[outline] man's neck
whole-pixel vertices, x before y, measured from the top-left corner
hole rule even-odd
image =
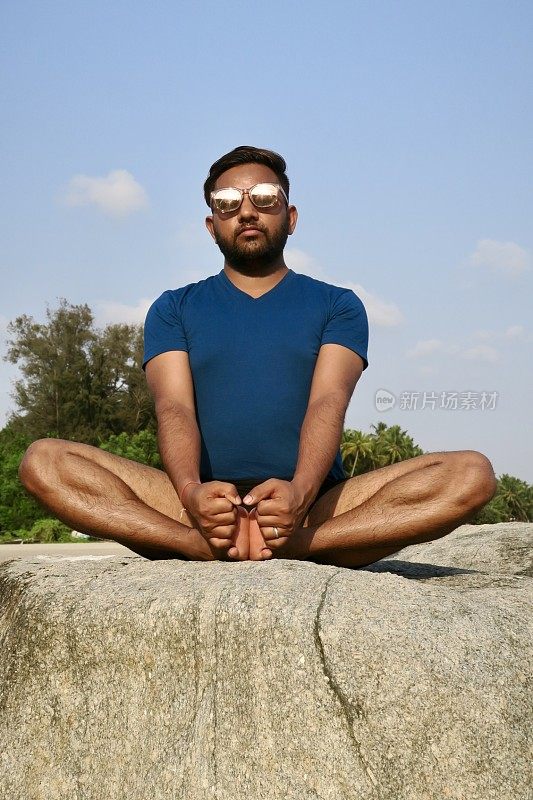
[[[288,268],[282,259],[280,263],[268,268],[267,274],[247,275],[235,269],[226,262],[224,265],[224,270],[228,278],[237,288],[253,297],[258,297],[274,288],[284,277],[288,273]]]

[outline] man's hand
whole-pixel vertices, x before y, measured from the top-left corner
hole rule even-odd
[[[213,550],[214,554],[218,557],[222,554],[227,555],[230,548],[236,547],[239,558],[247,558],[248,554],[240,551],[245,547],[247,536],[244,541],[239,541],[238,533],[239,529],[239,512],[237,508],[242,503],[234,484],[218,481],[212,481],[201,484],[188,484],[182,498],[182,502],[196,523],[199,531]],[[244,509],[240,509],[241,516]]]
[[[308,508],[303,490],[291,482],[278,479],[271,478],[251,490],[243,500],[245,504],[254,506],[250,519],[256,519],[267,548],[263,550],[264,556],[269,557],[269,551],[282,547],[288,540],[291,533],[299,527],[305,518]],[[278,534],[277,538],[273,528],[277,528]]]

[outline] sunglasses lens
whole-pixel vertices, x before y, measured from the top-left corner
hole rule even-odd
[[[227,213],[236,210],[239,206],[241,202],[241,194],[237,189],[231,188],[224,188],[213,192],[212,197],[213,204],[220,213]]]
[[[242,195],[240,190],[232,187],[228,187],[213,191],[211,197],[214,208],[221,213],[229,213],[238,209],[241,205]],[[250,199],[257,208],[269,208],[274,207],[277,203],[279,198],[278,189],[276,185],[268,183],[260,183],[250,189],[249,194]]]
[[[261,208],[267,208],[276,205],[278,198],[278,191],[275,185],[267,183],[256,184],[250,192],[250,197],[255,206]]]

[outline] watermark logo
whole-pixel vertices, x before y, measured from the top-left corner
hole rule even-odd
[[[398,398],[391,392],[385,389],[378,389],[375,394],[375,408],[379,411],[387,411],[393,408],[398,400],[398,410],[405,410],[458,410],[469,411],[476,410],[485,411],[495,410],[499,396],[498,391],[441,391],[437,392],[431,391],[416,391],[412,390],[400,392]]]
[[[375,394],[375,407],[380,411],[387,411],[393,408],[396,403],[396,399],[395,395],[387,390],[383,389],[378,389]]]

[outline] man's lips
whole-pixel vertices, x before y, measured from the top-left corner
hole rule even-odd
[[[242,228],[237,234],[237,236],[243,235],[244,236],[250,236],[255,235],[259,233],[263,233],[262,229],[259,228],[254,226],[249,226],[245,228]]]

